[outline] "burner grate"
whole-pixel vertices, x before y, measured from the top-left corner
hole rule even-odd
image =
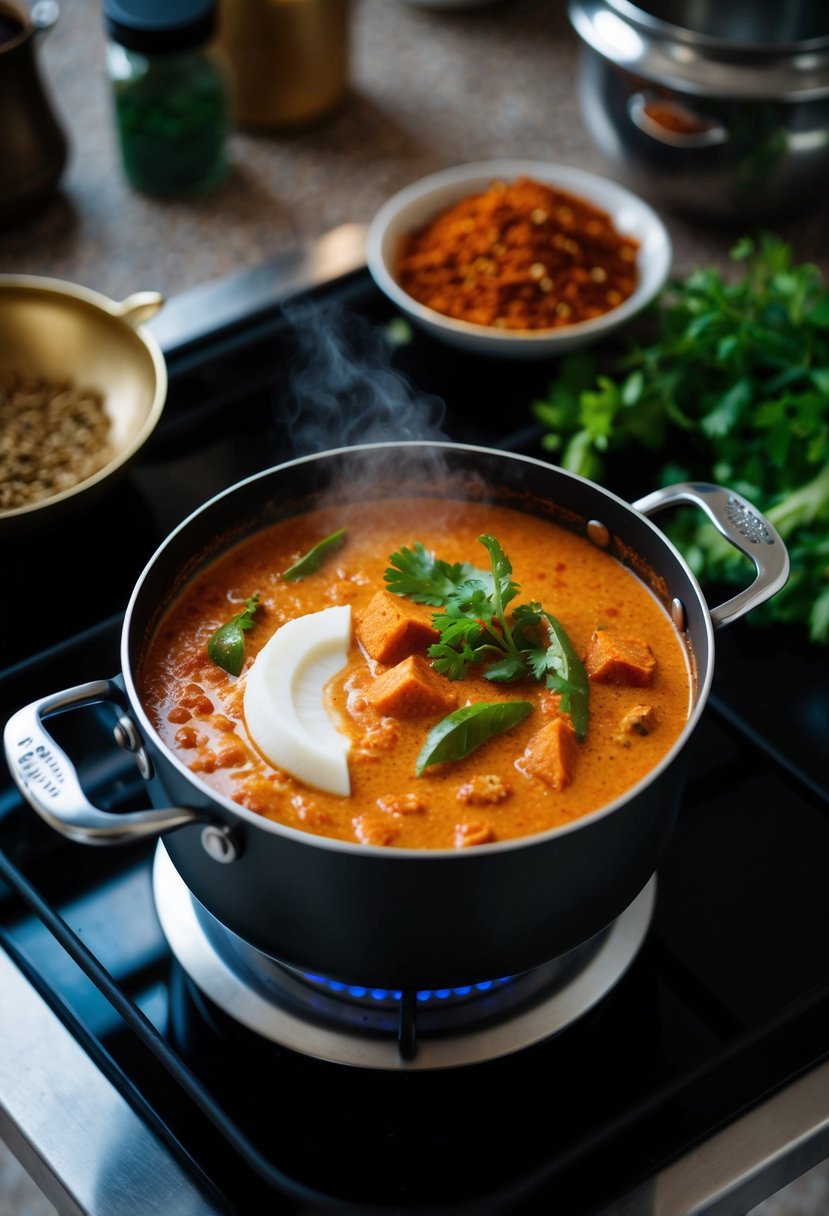
[[[763,636],[740,624],[719,634],[717,687],[702,722],[680,826],[660,873],[660,898],[652,929],[634,967],[598,1010],[551,1044],[450,1074],[419,1068],[434,1042],[421,1037],[413,1065],[400,1065],[411,1029],[429,1009],[450,1010],[452,997],[421,1003],[409,992],[400,1050],[395,1041],[396,1012],[369,994],[364,1010],[390,1017],[396,1073],[363,1073],[314,1060],[256,1036],[254,1045],[226,1033],[193,1053],[173,1032],[178,980],[197,991],[171,956],[152,915],[149,854],[72,849],[31,816],[8,783],[0,789],[0,942],[109,1078],[189,1169],[211,1179],[236,1211],[334,1212],[451,1211],[455,1216],[557,1207],[579,1216],[615,1207],[622,1191],[709,1140],[713,1133],[826,1057],[829,996],[825,940],[829,832],[824,737],[826,687],[813,649],[782,628]],[[295,345],[283,318],[272,313],[234,331],[232,350],[211,338],[171,365],[171,394],[165,420],[106,510],[84,518],[83,545],[74,521],[58,534],[50,551],[51,585],[63,588],[59,613],[52,595],[36,596],[28,606],[26,628],[10,632],[0,692],[6,713],[38,695],[119,669],[119,615],[139,570],[159,540],[199,501],[237,478],[290,454],[286,423],[294,403],[284,375]],[[415,335],[394,357],[396,366],[424,391],[445,399],[452,438],[541,456],[538,427],[515,429],[522,404],[546,392],[548,366],[483,365]],[[337,311],[384,326],[390,312],[364,275],[324,290]],[[43,586],[43,546],[13,543],[8,554],[19,586]],[[629,500],[653,488],[652,475],[626,461],[609,486]],[[273,1096],[270,1119],[250,1118],[251,1087]],[[119,875],[139,872],[147,906],[124,894]],[[98,921],[82,920],[66,901],[79,895],[99,909]],[[119,756],[118,779],[127,808],[132,760]],[[70,969],[92,994],[71,1010]],[[151,1011],[143,996],[147,980],[165,991]],[[90,776],[112,775],[112,764],[95,762]],[[101,600],[100,554],[106,554],[106,596]],[[793,693],[780,714],[780,681]],[[509,1093],[509,1118],[492,1100]],[[65,637],[73,640],[47,653],[34,652]],[[149,964],[146,933],[159,937]],[[59,962],[39,971],[40,951]],[[124,545],[123,520],[130,520],[132,544]],[[326,317],[314,312],[314,335]],[[540,1105],[544,1119],[526,1116]]]

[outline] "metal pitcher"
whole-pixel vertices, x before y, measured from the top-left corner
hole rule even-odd
[[[0,0],[0,113],[4,117],[0,127],[0,226],[10,223],[49,195],[57,185],[67,159],[68,145],[64,132],[54,112],[40,75],[35,52],[37,44],[56,22],[59,14],[58,5],[51,0],[42,0],[31,9],[15,0]]]

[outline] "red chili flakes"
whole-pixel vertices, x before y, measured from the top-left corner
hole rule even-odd
[[[438,215],[424,229],[406,238],[396,270],[400,284],[415,300],[445,315],[476,324],[511,330],[533,330],[557,328],[601,316],[620,304],[636,290],[638,241],[618,233],[608,215],[583,199],[526,177],[509,185],[496,181],[485,193],[470,196]]]

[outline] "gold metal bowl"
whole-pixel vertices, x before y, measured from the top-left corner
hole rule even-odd
[[[86,501],[126,466],[148,438],[159,420],[167,394],[167,373],[163,355],[154,337],[142,326],[164,303],[161,294],[141,291],[119,302],[73,283],[37,276],[0,275],[0,370],[57,383],[68,381],[79,389],[96,389],[102,396],[110,425],[108,439],[112,454],[107,463],[91,476],[41,501],[0,511],[0,536],[11,536],[51,522],[60,514]]]

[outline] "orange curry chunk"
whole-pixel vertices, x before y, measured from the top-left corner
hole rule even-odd
[[[385,664],[396,664],[416,651],[423,649],[439,639],[439,633],[430,623],[428,609],[381,590],[374,596],[357,622],[356,631],[359,640],[370,657]]]
[[[620,722],[618,735],[629,742],[632,735],[637,734],[641,736],[648,736],[656,726],[657,720],[653,706],[646,704],[637,704],[624,714]]]
[[[512,790],[511,786],[496,774],[479,774],[474,776],[457,790],[457,799],[464,804],[477,805],[497,804],[510,797]]]
[[[599,683],[644,687],[651,684],[656,661],[647,642],[637,638],[623,637],[610,630],[600,630],[593,633],[585,659],[586,670],[590,679]]]
[[[460,823],[455,826],[454,842],[455,848],[464,848],[492,842],[496,837],[492,826],[487,820],[475,820]]]
[[[427,808],[426,804],[414,793],[406,793],[398,795],[387,795],[377,799],[376,804],[381,810],[389,814],[396,815],[421,814],[426,812]]]
[[[563,718],[555,718],[549,722],[530,738],[520,765],[524,772],[536,777],[557,791],[562,790],[571,782],[576,750],[575,733],[569,721]]]
[[[366,693],[366,699],[380,714],[396,718],[411,718],[453,710],[457,705],[457,693],[448,680],[434,671],[425,659],[417,655],[412,655],[377,677]]]
[[[360,843],[379,846],[386,846],[391,845],[400,832],[393,820],[389,817],[368,812],[354,818],[352,822],[355,834]]]

